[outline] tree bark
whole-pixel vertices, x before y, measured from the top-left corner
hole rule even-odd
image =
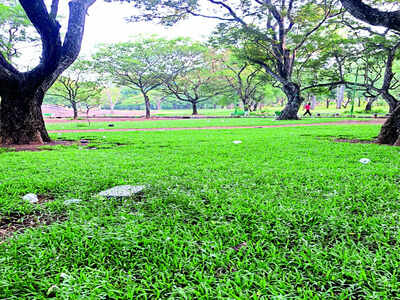
[[[399,104],[390,116],[386,121],[382,127],[379,135],[377,139],[377,143],[391,145],[400,146],[400,106]]]
[[[371,112],[372,110],[372,105],[376,100],[378,98],[374,97],[373,98],[369,98],[365,108],[365,112]]]
[[[400,31],[400,11],[381,11],[363,3],[363,1],[359,0],[340,0],[345,9],[356,18],[363,21],[375,26],[383,26],[395,30]]]
[[[147,94],[145,93],[143,94],[145,101],[145,105],[146,115],[146,119],[149,119],[151,116],[151,111],[150,100]]]
[[[46,130],[41,108],[43,100],[44,94],[39,92],[34,92],[30,93],[26,92],[18,92],[15,94],[2,95],[0,106],[0,144],[10,145],[15,144],[32,144],[49,142],[50,138]]]
[[[389,113],[393,113],[397,106],[398,106],[399,102],[399,101],[389,93],[388,92],[384,92],[383,94],[382,92],[382,96],[387,103],[388,103],[389,107]]]
[[[197,104],[196,102],[192,102],[192,115],[198,115]]]
[[[78,117],[78,113],[77,104],[75,101],[71,101],[71,103],[73,111],[73,118],[75,121]]]
[[[341,85],[337,87],[337,109],[341,109],[343,101],[344,101],[344,97],[345,87],[344,85]]]
[[[299,119],[297,115],[301,105],[304,100],[305,99],[301,97],[300,89],[298,85],[294,83],[289,83],[283,86],[283,90],[287,97],[288,102],[285,107],[277,118],[277,120],[297,120]]]

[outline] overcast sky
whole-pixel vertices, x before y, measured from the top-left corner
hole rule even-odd
[[[164,26],[147,23],[127,23],[123,18],[133,15],[134,11],[133,4],[125,3],[106,3],[101,0],[97,0],[95,4],[90,8],[85,29],[85,34],[82,49],[82,54],[90,54],[96,44],[103,43],[107,43],[125,41],[139,34],[156,34],[164,37],[171,38],[180,36],[189,37],[195,40],[206,40],[208,35],[211,33],[216,24],[213,20],[208,20],[194,17],[175,26],[166,28]],[[59,1],[63,3],[61,9],[61,14],[68,17],[67,1]]]
[[[156,35],[167,38],[184,37],[189,37],[195,40],[205,41],[216,26],[217,22],[213,20],[193,17],[172,27],[166,27],[150,23],[128,23],[123,19],[133,15],[135,11],[132,3],[121,3],[117,2],[111,3],[107,3],[102,0],[97,0],[96,3],[89,8],[85,29],[85,33],[82,46],[81,56],[90,56],[95,50],[97,44],[127,41],[138,35]],[[16,64],[22,67],[22,69],[28,69],[34,66],[38,63],[40,55],[40,48],[28,44],[22,52],[22,57],[15,60]],[[69,15],[68,0],[60,1],[59,11],[60,21],[62,29],[65,33]],[[50,6],[51,0],[45,0],[46,4]]]

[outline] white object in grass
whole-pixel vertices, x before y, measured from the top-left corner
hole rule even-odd
[[[80,203],[82,200],[80,199],[69,199],[64,201],[64,205],[68,205]]]
[[[238,140],[237,141],[233,141],[234,144],[241,144],[243,142]]]
[[[363,164],[367,164],[371,162],[371,160],[367,158],[363,158],[358,161]]]
[[[30,193],[28,194],[26,194],[22,199],[26,201],[28,201],[32,204],[34,204],[38,202],[39,200],[36,194]]]
[[[137,186],[125,185],[120,185],[122,186],[117,186],[101,192],[98,195],[98,196],[110,198],[129,197],[131,197],[143,191],[146,187],[147,186],[141,185]]]

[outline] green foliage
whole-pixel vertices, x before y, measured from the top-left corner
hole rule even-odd
[[[93,72],[92,62],[85,60],[78,60],[66,71],[58,79],[48,92],[49,97],[51,97],[49,103],[74,107],[74,111],[79,107],[89,110],[89,109],[100,105],[103,101],[101,96],[104,88],[104,83],[101,77],[97,74]]]
[[[30,22],[20,4],[17,4],[16,1],[9,1],[5,4],[0,3],[0,51],[7,60],[10,61],[14,58],[20,55],[19,47],[21,43],[28,42],[35,42],[38,38],[34,32],[33,27]]]

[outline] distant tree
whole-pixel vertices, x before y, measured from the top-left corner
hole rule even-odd
[[[92,108],[95,103],[99,102],[101,94],[104,88],[104,86],[99,78],[94,78],[95,75],[91,72],[90,63],[92,62],[80,60],[75,62],[62,76],[61,75],[49,91],[49,95],[56,96],[61,100],[60,104],[72,107],[73,111],[73,118],[77,120],[79,107],[85,106],[85,110]],[[92,99],[99,99],[95,101]]]
[[[191,68],[185,72],[181,72],[171,80],[167,81],[165,84],[164,94],[175,96],[177,100],[190,103],[192,107],[192,115],[198,115],[198,104],[209,100],[217,96],[228,92],[229,90],[226,85],[226,82],[213,61],[203,61],[196,69]]]
[[[225,55],[222,62],[226,69],[223,73],[223,76],[229,85],[236,94],[242,103],[243,107],[248,107],[250,111],[255,111],[259,103],[264,100],[265,94],[264,87],[266,83],[266,77],[260,66],[255,66],[246,61],[243,61],[232,55]]]
[[[184,39],[167,40],[162,38],[154,38],[141,38],[133,42],[127,42],[104,46],[98,51],[94,57],[97,62],[98,69],[109,73],[114,81],[117,85],[139,90],[144,99],[146,111],[146,118],[150,118],[150,103],[149,92],[157,89],[170,80],[189,65],[193,56],[197,55],[196,45]]]

